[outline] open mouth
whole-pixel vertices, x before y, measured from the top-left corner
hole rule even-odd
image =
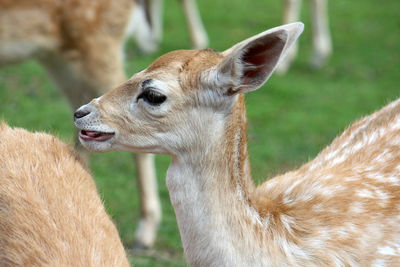
[[[110,133],[94,131],[85,130],[81,130],[79,133],[79,137],[84,140],[87,141],[98,141],[100,142],[108,140],[112,138],[115,134],[116,133]]]

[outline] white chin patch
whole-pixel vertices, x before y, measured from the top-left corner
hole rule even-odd
[[[90,141],[86,141],[81,138],[79,138],[80,141],[83,146],[87,149],[93,152],[106,152],[112,150],[112,143],[108,141],[104,141],[100,142],[92,140]]]

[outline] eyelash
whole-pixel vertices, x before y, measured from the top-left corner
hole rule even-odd
[[[149,104],[153,106],[157,106],[162,104],[166,99],[167,97],[164,95],[154,90],[150,89],[146,89],[137,97],[137,101],[140,101],[138,100],[142,99]]]

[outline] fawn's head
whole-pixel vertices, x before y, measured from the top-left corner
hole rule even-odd
[[[271,29],[246,40],[221,53],[210,50],[181,50],[168,53],[160,57],[146,69],[136,74],[128,81],[104,95],[79,108],[74,115],[76,125],[80,130],[80,139],[84,146],[91,150],[100,152],[112,150],[122,150],[136,152],[164,153],[173,155],[179,151],[190,149],[199,142],[212,142],[223,128],[224,120],[232,111],[240,93],[251,91],[261,87],[270,76],[279,62],[284,56],[303,30],[303,23],[294,23]]]

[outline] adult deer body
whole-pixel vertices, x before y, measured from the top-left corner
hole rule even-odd
[[[11,129],[3,123],[0,127],[0,254],[0,266],[130,266],[116,228],[110,219],[105,210],[96,188],[95,182],[71,148],[52,136],[42,133],[30,133],[22,129]]]
[[[67,1],[53,0],[26,0],[18,1],[0,0],[0,65],[18,62],[28,59],[36,59],[43,65],[66,97],[73,110],[90,100],[104,93],[125,80],[125,76],[123,68],[123,45],[127,34],[131,30],[128,26],[137,7],[134,0],[119,0],[115,1],[101,0],[90,1],[78,0]],[[154,241],[161,215],[161,211],[157,191],[154,164],[152,155],[138,154],[136,158],[141,202],[141,218],[136,237],[139,246],[151,246]],[[86,149],[80,149],[82,154]]]
[[[121,150],[170,154],[172,158],[166,181],[177,218],[186,256],[191,265],[201,266],[392,266],[400,263],[400,150],[398,137],[400,133],[399,100],[356,123],[312,161],[299,169],[274,178],[257,187],[252,182],[247,152],[246,121],[243,93],[262,87],[303,30],[302,23],[294,23],[269,30],[246,40],[221,53],[210,50],[177,51],[166,54],[122,85],[76,110],[75,123],[80,130],[80,141],[89,149],[95,151]],[[92,138],[92,133],[105,137],[100,142]]]

